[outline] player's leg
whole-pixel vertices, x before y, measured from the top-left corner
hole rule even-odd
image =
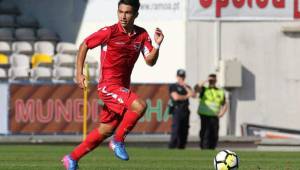
[[[137,98],[131,102],[131,104],[129,108],[128,107],[125,113],[124,112],[123,118],[117,129],[115,133],[114,140],[118,142],[124,142],[126,135],[133,129],[137,122],[144,114],[147,108],[147,105],[145,101],[141,99]]]
[[[85,155],[91,151],[95,148],[104,140],[108,137],[111,136],[114,130],[118,125],[120,121],[117,117],[108,111],[106,107],[105,106],[100,114],[100,122],[99,126],[91,131],[83,142],[76,147],[70,154],[65,156],[62,161],[63,161],[64,165],[67,170],[76,170],[78,161]],[[102,119],[105,118],[106,120]]]
[[[130,93],[130,94],[125,103],[126,103],[126,110],[124,114],[123,113],[123,118],[115,132],[115,135],[113,140],[111,140],[110,145],[109,145],[112,149],[117,157],[122,160],[129,160],[129,157],[125,149],[124,141],[126,136],[134,127],[139,119],[143,116],[145,112],[147,107],[146,102],[141,99],[138,98],[134,93]]]

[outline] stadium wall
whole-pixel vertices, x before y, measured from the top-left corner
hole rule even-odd
[[[6,83],[0,83],[0,95],[1,93],[0,102],[0,134],[7,134],[8,132],[8,123],[9,113],[8,115],[9,107],[9,85]]]
[[[298,102],[300,101],[300,83],[299,85],[300,75],[299,69],[300,60],[298,56],[300,55],[299,44],[300,43],[299,34],[284,34],[282,30],[285,26],[296,27],[299,25],[299,21],[221,21],[220,54],[219,58],[223,60],[232,59],[236,59],[241,62],[243,66],[242,71],[243,87],[230,90],[231,112],[227,115],[228,121],[224,119],[222,124],[228,124],[227,128],[223,125],[223,132],[231,132],[235,135],[241,135],[241,124],[246,123],[251,123],[269,126],[281,127],[291,129],[300,129],[298,121],[300,117],[300,110]],[[217,46],[216,45],[216,34],[215,29],[217,21],[189,21],[187,25],[187,66],[188,74],[191,75],[190,82],[195,83],[206,78],[208,73],[215,71],[216,67],[215,62]]]

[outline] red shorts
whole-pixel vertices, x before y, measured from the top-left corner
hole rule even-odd
[[[132,92],[128,89],[124,87],[117,85],[110,85],[100,84],[98,87],[98,95],[100,99],[104,102],[104,106],[99,116],[101,124],[102,123],[107,123],[119,118],[122,117],[124,112],[130,107],[131,107],[132,102],[138,98],[136,94]]]

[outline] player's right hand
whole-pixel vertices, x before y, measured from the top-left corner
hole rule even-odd
[[[85,83],[86,77],[82,74],[77,74],[76,77],[76,81],[77,85],[81,88],[84,88],[85,86],[84,81]]]

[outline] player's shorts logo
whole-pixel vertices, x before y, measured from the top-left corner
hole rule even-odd
[[[116,100],[120,103],[123,104],[124,102],[122,98],[116,94],[111,92],[109,92],[106,90],[106,86],[102,87],[97,89],[107,96],[111,96],[112,98]]]

